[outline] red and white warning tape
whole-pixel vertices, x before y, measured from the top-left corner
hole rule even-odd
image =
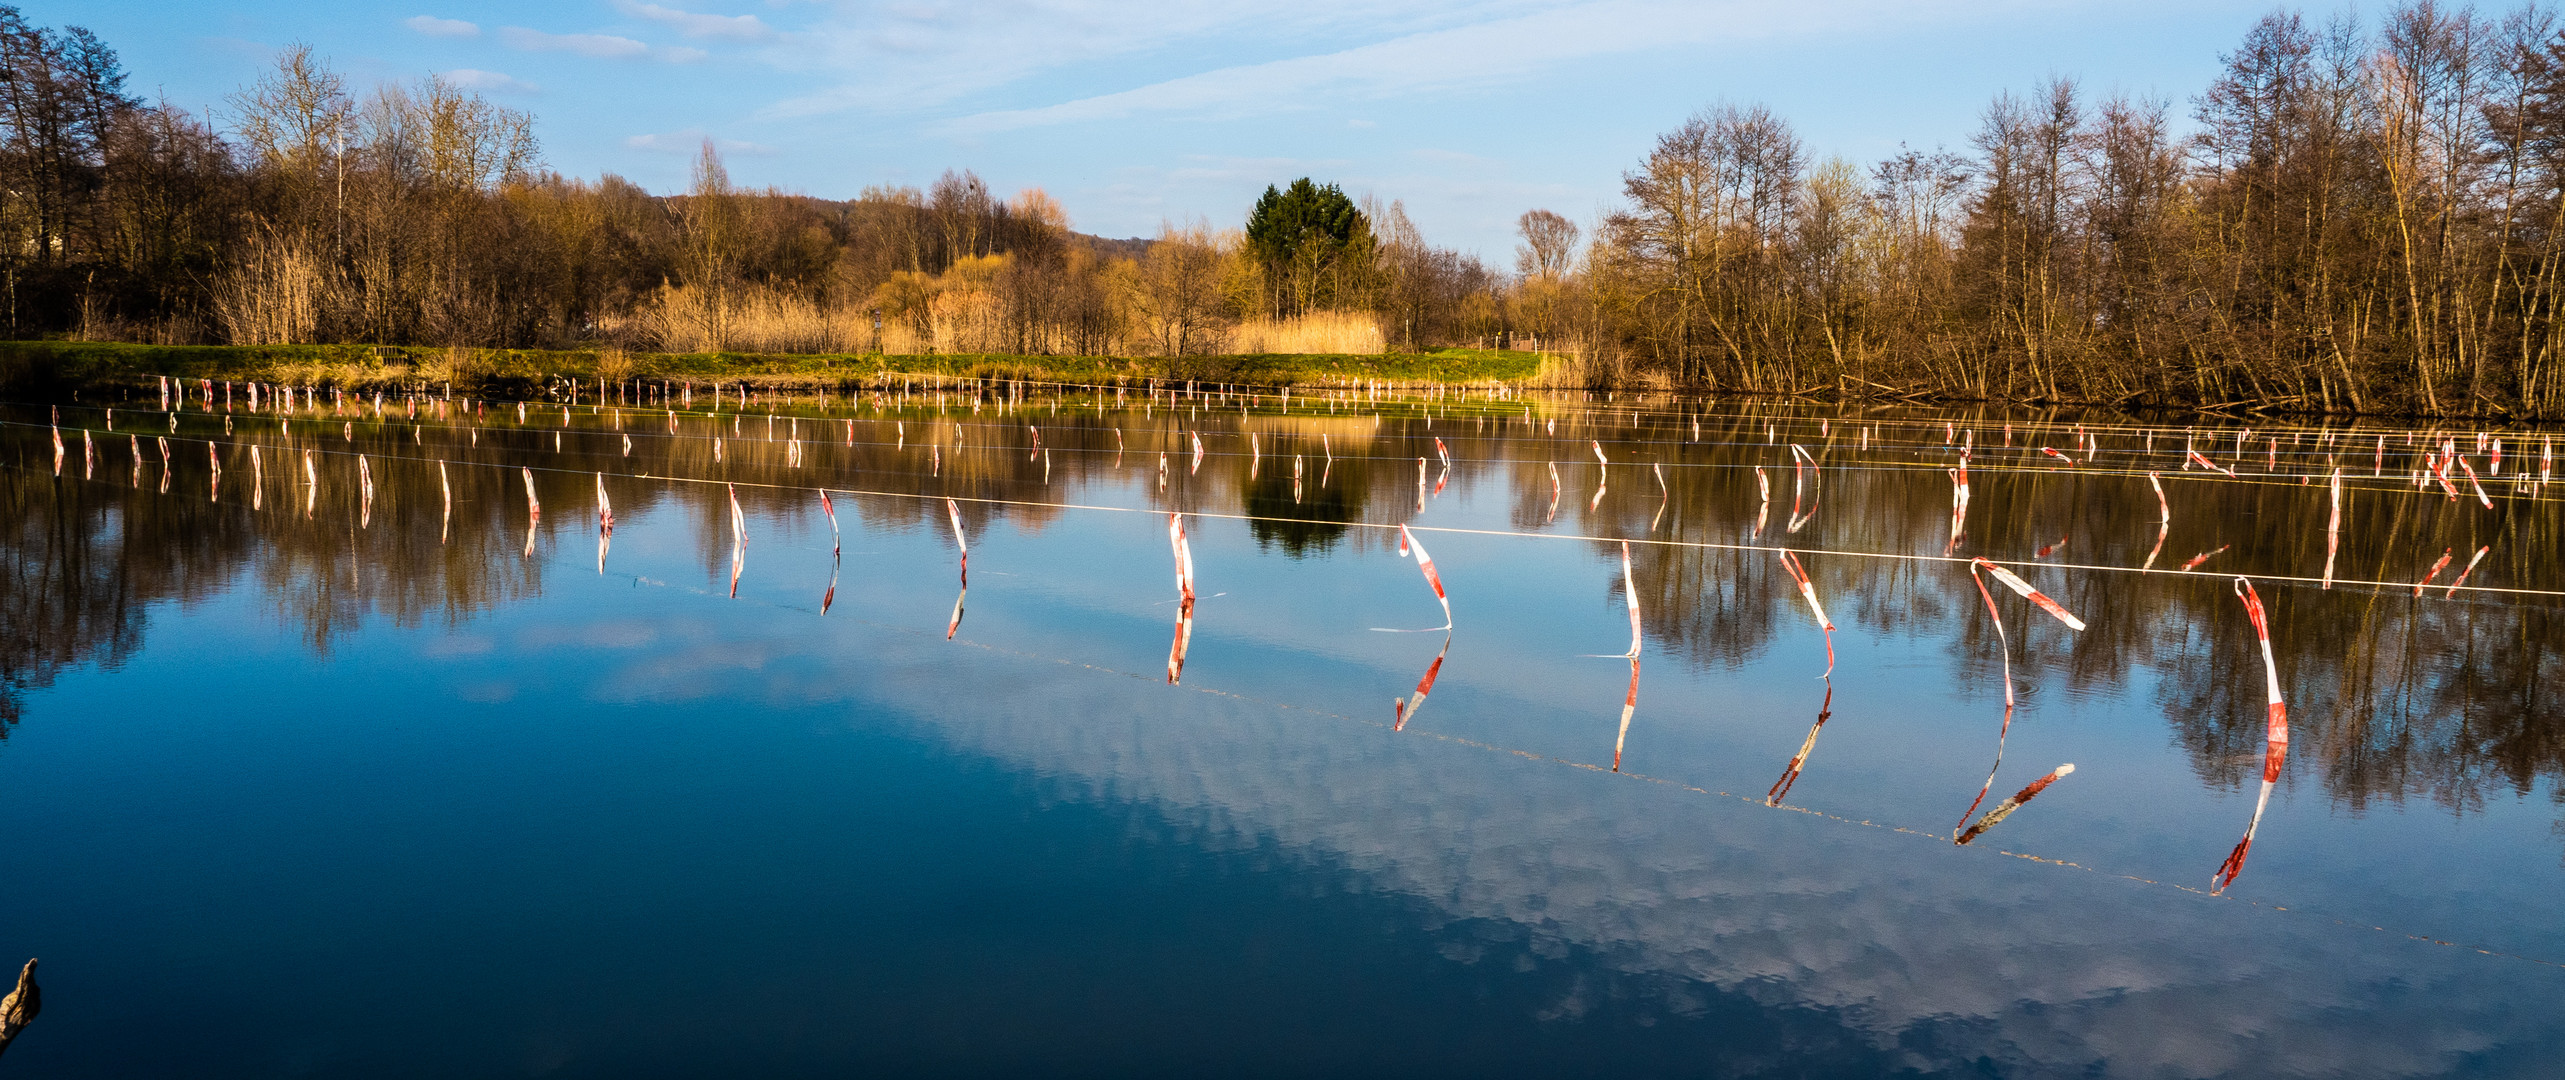
[[[2254,628],[2265,664],[2268,703],[2266,713],[2266,746],[2261,784],[2254,814],[2243,837],[2219,868],[2212,880],[2212,895],[2222,893],[2241,872],[2285,760],[2289,741],[2289,728],[2286,709],[2277,672],[2265,610],[2250,581],[2242,576],[2234,581],[2235,591],[2243,605]]]
[[[1825,612],[1817,596],[1812,583],[1795,554],[1786,548],[1777,551],[1781,562],[1795,580],[1801,594],[1824,632],[1828,666],[1820,678],[1830,678],[1836,660],[1832,637],[1835,627]]]

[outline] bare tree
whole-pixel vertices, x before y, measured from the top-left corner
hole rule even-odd
[[[1563,216],[1544,208],[1527,211],[1517,220],[1517,232],[1524,242],[1517,247],[1517,271],[1525,276],[1556,280],[1570,271],[1582,232],[1576,224]]]

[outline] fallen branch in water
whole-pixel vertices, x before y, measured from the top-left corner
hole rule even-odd
[[[41,994],[33,975],[39,961],[30,958],[24,965],[13,990],[5,997],[0,999],[0,1053],[4,1053],[8,1046],[41,1011]]]

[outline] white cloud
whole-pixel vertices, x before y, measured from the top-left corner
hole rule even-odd
[[[776,59],[838,81],[840,85],[782,103],[770,111],[780,117],[855,109],[892,109],[945,103],[975,92],[1017,83],[1052,71],[1076,70],[1108,60],[1166,55],[1180,62],[1205,52],[1266,54],[1315,41],[1341,41],[1450,25],[1548,0],[1392,0],[1301,0],[1289,5],[1114,4],[1083,0],[1022,0],[1001,5],[966,0],[910,0],[884,5],[835,0],[817,22],[790,35],[791,52]]]
[[[1929,17],[1931,5],[1890,5],[1870,0],[1779,9],[1751,3],[1704,4],[1649,0],[1597,0],[1457,26],[1440,27],[1330,52],[1214,69],[1125,90],[1024,109],[990,111],[957,120],[949,129],[966,135],[1035,126],[1128,119],[1139,115],[1186,114],[1222,118],[1268,113],[1332,102],[1381,100],[1533,80],[1563,61],[1828,29],[1852,20],[1876,28],[1891,21]]]
[[[627,58],[647,55],[650,47],[641,41],[618,36],[598,34],[553,34],[520,27],[504,27],[498,33],[499,40],[508,47],[524,51],[565,52],[596,58]]]
[[[476,24],[468,21],[448,19],[425,15],[418,15],[404,21],[404,25],[419,34],[434,37],[472,38],[480,36],[481,28]]]
[[[616,9],[626,14],[666,24],[693,38],[712,38],[743,41],[762,41],[775,37],[774,31],[754,15],[724,16],[689,12],[652,3],[639,3],[632,0],[617,0]]]
[[[700,129],[668,133],[648,133],[627,137],[623,142],[627,148],[654,152],[671,153],[690,152],[700,146],[704,136]]]
[[[681,46],[654,47],[635,39],[614,35],[586,33],[558,34],[511,26],[499,29],[498,37],[502,44],[521,51],[542,52],[565,52],[588,57],[606,59],[650,58],[673,63],[691,63],[705,59],[709,54],[703,49]]]
[[[707,136],[706,132],[698,127],[664,133],[649,133],[630,136],[623,140],[624,147],[655,153],[692,155],[698,153]],[[715,138],[713,142],[717,150],[724,155],[761,157],[777,155],[780,151],[776,147],[751,141]]]
[[[1183,843],[1211,851],[1270,853],[1277,873],[1322,873],[1333,888],[1415,899],[1418,927],[1535,962],[1564,959],[1582,973],[1566,1004],[1588,999],[1615,970],[1662,981],[1627,983],[1637,1001],[1663,994],[1670,1013],[1697,1014],[1701,999],[1660,988],[1707,984],[1771,1011],[1805,1010],[1912,1067],[1977,1063],[2024,1074],[2232,1075],[2268,1072],[2274,1032],[2290,1037],[2293,1074],[2384,1077],[2441,1073],[2497,1052],[2544,1053],[2553,1040],[2537,1013],[2506,1005],[2520,974],[2459,950],[2340,928],[2329,916],[2285,915],[2129,880],[1939,844],[1646,781],[1616,779],[1430,737],[1384,741],[1372,728],[1222,700],[1137,710],[1118,686],[1043,678],[1029,666],[988,670],[976,695],[953,695],[929,676],[836,679],[865,689],[868,716],[889,715],[951,753],[1056,784],[1054,799],[1131,808]],[[775,695],[779,665],[750,666],[723,644],[694,656],[651,657],[599,678],[600,693]]]
[[[454,85],[479,91],[532,93],[540,90],[539,86],[503,73],[476,69],[465,68],[452,70],[441,73],[443,78]]]
[[[1083,0],[1024,0],[1004,5],[928,0],[880,6],[841,0],[819,22],[785,36],[786,51],[773,59],[824,79],[821,88],[775,103],[763,115],[778,119],[854,110],[890,112],[940,105],[1010,87],[1038,97],[1051,87],[1089,85],[1123,71],[1147,72],[1145,85],[979,113],[947,128],[954,135],[1163,113],[1236,116],[1535,82],[1568,63],[1600,56],[1639,55],[1813,33],[1881,34],[1963,13],[1984,18],[1988,8],[2043,6],[2054,0],[2006,0],[1964,6],[1949,0],[1897,3],[1886,0],[1489,0],[1304,0],[1290,5],[1112,5]]]

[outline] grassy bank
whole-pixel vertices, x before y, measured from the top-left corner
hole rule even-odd
[[[457,391],[535,387],[554,380],[645,379],[744,381],[767,386],[820,386],[890,374],[1098,383],[1185,379],[1271,386],[1333,386],[1375,381],[1404,386],[1540,382],[1555,374],[1538,353],[1454,349],[1416,354],[1347,355],[1303,354],[1134,358],[958,354],[900,356],[727,353],[668,354],[594,350],[523,350],[373,347],[354,345],[268,346],[162,346],[88,342],[0,342],[0,387],[68,390],[129,386],[161,376],[362,388],[453,386]]]

